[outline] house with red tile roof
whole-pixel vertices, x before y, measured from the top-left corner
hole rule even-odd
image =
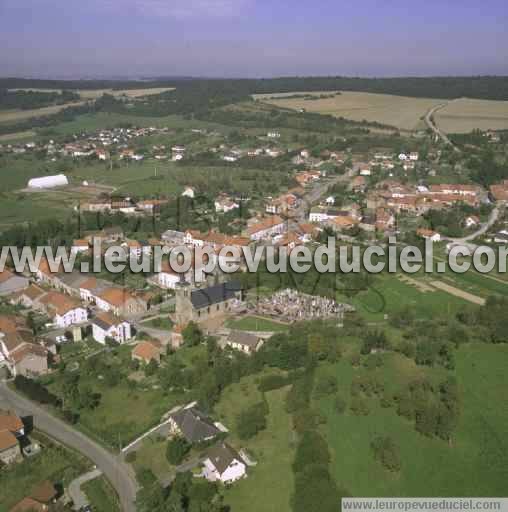
[[[43,296],[39,301],[44,307],[47,313],[53,320],[56,325],[61,328],[65,328],[75,324],[78,324],[86,322],[88,315],[87,311],[78,300],[74,298],[59,292],[52,291]]]
[[[132,335],[131,325],[128,321],[109,312],[99,312],[92,320],[92,335],[95,341],[105,344],[107,338],[112,338],[118,343],[122,344],[131,339]]]
[[[154,361],[158,364],[160,364],[161,356],[163,352],[162,344],[158,341],[152,340],[147,341],[143,341],[137,344],[132,351],[131,356],[133,360],[137,360],[146,364],[148,364],[152,361]]]

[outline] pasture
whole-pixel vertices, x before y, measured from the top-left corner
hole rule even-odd
[[[255,95],[255,99],[262,101],[284,108],[295,110],[304,109],[309,112],[332,115],[336,117],[341,117],[359,122],[363,121],[376,122],[395,127],[404,130],[415,130],[425,128],[422,119],[426,112],[434,106],[444,102],[438,99],[417,98],[380,94],[342,91],[340,95],[329,98],[311,100],[303,98],[284,98],[290,96],[303,93],[292,93]],[[317,92],[310,95],[318,96],[322,94],[330,94],[323,92]]]
[[[508,462],[508,449],[504,434],[508,411],[505,389],[505,369],[508,362],[508,346],[470,343],[460,347],[456,355],[457,363],[455,372],[459,386],[461,409],[458,425],[451,443],[419,434],[409,421],[397,415],[393,408],[381,408],[377,399],[368,397],[370,412],[367,416],[355,416],[349,410],[340,415],[334,408],[332,396],[321,399],[315,405],[328,420],[322,428],[328,439],[332,453],[331,472],[338,482],[343,485],[355,496],[505,496]],[[351,382],[359,373],[374,372],[389,392],[401,391],[410,380],[425,375],[433,381],[441,381],[446,375],[446,370],[415,366],[413,361],[399,354],[385,354],[383,367],[375,369],[354,368],[345,359],[334,365],[320,367],[319,371],[338,376],[340,395],[348,401]],[[390,473],[374,460],[369,445],[375,435],[389,435],[400,448],[401,472]]]
[[[450,133],[467,133],[475,129],[487,130],[490,129],[497,130],[508,129],[508,101],[481,100],[475,99],[461,98],[449,102],[446,106],[435,113],[434,118],[437,126],[445,132]]]
[[[452,316],[460,309],[470,303],[465,300],[438,289],[434,291],[422,291],[422,287],[407,281],[401,280],[397,274],[379,274],[371,286],[354,295],[352,299],[339,296],[337,300],[350,303],[356,307],[359,314],[369,321],[382,321],[385,315],[392,315],[402,310],[406,307],[412,307],[418,319],[430,319],[440,315]]]
[[[258,463],[255,467],[248,468],[248,478],[238,481],[224,492],[225,502],[234,510],[240,510],[244,512],[289,512],[294,483],[291,465],[294,457],[294,435],[292,431],[291,418],[285,409],[285,397],[289,388],[284,388],[264,393],[269,409],[267,420],[267,428],[248,441],[240,441],[236,434],[236,417],[241,410],[262,400],[262,394],[257,390],[256,377],[247,377],[226,388],[216,409],[220,419],[231,430],[228,440],[234,448],[246,448]]]

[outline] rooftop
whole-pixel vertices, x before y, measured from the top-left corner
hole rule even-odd
[[[192,443],[202,441],[213,437],[219,434],[220,430],[216,427],[207,415],[194,407],[180,409],[171,415],[171,417],[187,440]]]
[[[239,282],[231,281],[232,282],[222,283],[206,288],[194,290],[191,293],[191,301],[194,308],[199,309],[234,298],[239,291],[241,291],[241,286]]]

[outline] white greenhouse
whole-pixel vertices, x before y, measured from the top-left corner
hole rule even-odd
[[[29,180],[28,185],[29,188],[36,188],[40,189],[51,188],[68,185],[69,183],[67,178],[63,173],[58,175],[49,176],[34,178]]]

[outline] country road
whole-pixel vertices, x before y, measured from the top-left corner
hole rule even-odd
[[[447,144],[451,146],[455,151],[460,152],[460,149],[456,146],[453,143],[448,137],[447,135],[442,132],[434,122],[432,118],[435,113],[436,112],[441,109],[448,105],[449,101],[435,106],[428,111],[424,118],[425,122],[430,129],[440,138]]]
[[[499,207],[495,207],[490,214],[487,222],[480,226],[480,228],[473,233],[466,236],[462,238],[455,238],[443,237],[443,239],[455,243],[460,244],[464,244],[467,242],[471,241],[484,234],[497,220],[499,216]]]
[[[118,457],[108,451],[82,433],[55,417],[39,406],[10,389],[5,382],[0,382],[0,407],[14,410],[19,416],[33,416],[34,426],[39,430],[46,433],[51,437],[72,448],[91,460],[103,473],[115,489],[119,497],[123,512],[136,512],[135,500],[138,487],[134,474],[126,464]]]
[[[301,203],[296,209],[296,213],[295,218],[300,222],[308,222],[308,210],[325,194],[329,187],[342,182],[349,182],[358,171],[359,165],[355,164],[352,170],[349,171],[342,175],[334,177],[333,179],[320,182],[307,191]]]

